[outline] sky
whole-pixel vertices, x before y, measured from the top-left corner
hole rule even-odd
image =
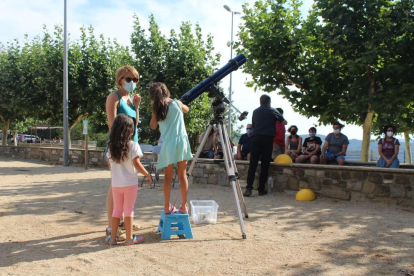
[[[224,5],[228,6],[234,11],[242,12],[242,5],[248,2],[251,8],[255,1],[219,0],[204,1],[200,0],[122,0],[67,0],[67,27],[71,39],[78,39],[80,35],[80,27],[92,25],[95,31],[95,35],[103,34],[106,38],[116,39],[121,44],[126,46],[130,45],[130,36],[133,30],[133,13],[137,14],[143,28],[148,29],[149,14],[153,14],[162,34],[168,37],[171,29],[178,31],[182,22],[191,22],[193,26],[198,22],[205,37],[209,33],[213,34],[215,51],[222,54],[219,69],[230,60],[230,49],[226,43],[231,40],[231,13],[224,9]],[[37,35],[41,35],[45,24],[51,33],[55,25],[63,26],[64,18],[64,0],[0,0],[0,40],[3,44],[16,38],[22,41],[25,34],[28,34],[30,39]],[[251,122],[251,117],[253,110],[260,106],[259,99],[264,92],[256,91],[246,86],[246,81],[250,76],[242,72],[242,67],[232,73],[232,85],[234,106],[240,110],[249,112],[247,119],[237,124],[245,125]],[[272,107],[281,107],[284,111],[284,116],[289,125],[297,125],[299,134],[306,134],[311,126],[316,126],[318,133],[326,135],[332,131],[332,126],[318,126],[317,118],[307,118],[294,112],[288,101],[274,91],[268,95],[272,98]],[[350,139],[362,139],[362,127],[351,125],[346,125],[342,132]],[[244,23],[239,15],[234,15],[233,30],[233,41],[238,41],[238,26]],[[303,0],[302,14],[306,15],[314,0]],[[221,85],[226,95],[229,91],[230,79],[229,76],[222,80]]]

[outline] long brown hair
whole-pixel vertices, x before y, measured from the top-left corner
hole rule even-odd
[[[120,114],[116,116],[116,117],[113,123],[110,134],[110,138],[109,147],[111,158],[114,162],[119,163],[123,162],[127,158],[129,150],[128,143],[132,140],[135,133],[135,124],[133,118],[130,117],[124,114]]]
[[[157,121],[162,121],[166,118],[168,110],[168,105],[165,100],[166,100],[166,98],[170,97],[170,92],[165,84],[161,82],[157,82],[150,84],[149,90],[150,96],[150,97],[153,102],[152,108],[153,112],[156,116]]]

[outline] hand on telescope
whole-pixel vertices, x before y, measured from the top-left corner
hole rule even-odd
[[[133,97],[133,103],[135,108],[139,108],[139,106],[141,102],[141,96],[139,94],[135,94]]]

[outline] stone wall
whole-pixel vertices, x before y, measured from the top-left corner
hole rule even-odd
[[[355,162],[347,162],[348,166],[300,164],[270,164],[269,175],[273,175],[275,190],[282,191],[287,189],[296,191],[302,188],[310,188],[319,196],[324,196],[344,200],[382,202],[414,207],[414,166],[403,166],[399,169],[374,168],[372,163]],[[38,159],[57,164],[63,164],[63,148],[20,146],[0,146],[0,156],[25,159]],[[223,162],[218,160],[199,159],[193,170],[190,183],[221,185],[229,185]],[[102,150],[88,150],[88,166],[101,167],[107,167]],[[250,162],[244,161],[236,161],[241,187],[246,186],[247,173]],[[84,166],[84,150],[77,149],[69,150],[71,164]],[[260,164],[257,169],[255,186],[256,186],[260,169]],[[147,160],[151,159],[151,153],[147,153],[143,159]]]
[[[317,196],[324,196],[344,200],[381,202],[414,207],[414,170],[410,168],[393,169],[377,168],[370,165],[364,166],[362,162],[358,162],[359,166],[316,165],[308,164],[271,164],[269,170],[269,175],[273,176],[274,188],[279,191],[287,189],[296,191],[302,188],[308,188],[313,190]],[[215,163],[200,158],[199,161],[195,166],[190,179],[193,183],[224,185],[229,185],[225,172],[224,163]],[[246,161],[236,161],[240,181],[243,188],[246,184],[247,174],[249,163]],[[257,187],[257,183],[260,169],[258,165],[254,187]]]

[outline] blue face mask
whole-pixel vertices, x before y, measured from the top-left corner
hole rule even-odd
[[[309,133],[310,138],[311,137],[315,137],[315,133]]]
[[[135,90],[136,86],[136,85],[132,80],[129,82],[125,82],[124,89],[128,91],[130,93],[131,93]]]
[[[246,133],[249,134],[253,133],[252,132],[252,129],[246,129]]]

